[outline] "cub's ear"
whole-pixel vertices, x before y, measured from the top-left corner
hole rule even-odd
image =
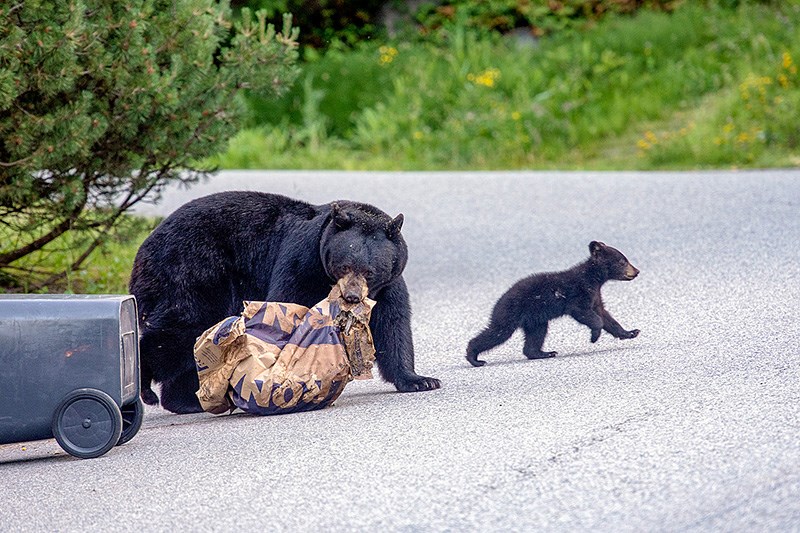
[[[352,224],[352,221],[350,215],[342,210],[342,209],[337,203],[333,203],[331,217],[336,229],[340,229],[341,230],[349,228]]]
[[[603,242],[597,241],[592,241],[589,246],[590,252],[593,256],[597,255],[602,249],[606,247],[606,246]]]
[[[400,232],[404,221],[404,217],[402,213],[390,221],[388,224],[386,230],[387,237],[392,238],[396,237]]]

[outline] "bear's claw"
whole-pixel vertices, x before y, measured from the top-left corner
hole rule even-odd
[[[555,357],[558,353],[555,351],[551,351],[545,352],[540,350],[539,352],[531,354],[532,355],[526,354],[525,355],[527,358],[532,360],[535,359],[539,359]]]
[[[406,379],[399,380],[394,384],[399,392],[415,392],[433,390],[441,387],[441,383],[438,379],[416,375]]]

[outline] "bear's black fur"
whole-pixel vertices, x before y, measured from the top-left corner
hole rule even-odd
[[[199,384],[192,351],[195,340],[204,330],[228,316],[240,314],[243,300],[290,302],[310,306],[324,299],[337,279],[349,271],[365,276],[371,297],[377,301],[371,319],[378,367],[383,377],[402,392],[438,389],[440,381],[415,374],[408,291],[402,275],[407,259],[407,246],[400,232],[403,216],[392,218],[372,205],[343,201],[317,206],[278,195],[240,191],[214,194],[187,203],[163,221],[141,245],[133,265],[130,288],[139,305],[142,399],[151,405],[160,401],[151,388],[151,381],[161,382],[161,406],[177,414],[202,411],[195,394]]]
[[[483,366],[486,362],[477,358],[479,354],[501,344],[510,338],[514,331],[521,327],[525,335],[523,354],[530,359],[553,357],[557,352],[541,352],[550,320],[567,314],[591,329],[591,342],[596,342],[603,329],[615,337],[622,339],[635,338],[640,330],[625,331],[604,307],[601,296],[601,287],[608,280],[632,280],[640,273],[621,252],[601,242],[593,241],[589,246],[591,256],[588,260],[562,272],[535,274],[519,281],[500,297],[493,309],[489,325],[468,344],[466,359],[474,366]]]

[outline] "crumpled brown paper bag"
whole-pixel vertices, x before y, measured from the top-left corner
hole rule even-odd
[[[368,321],[375,302],[366,297],[366,282],[348,275],[337,283],[327,298],[310,308],[295,304],[251,301],[244,302],[244,310],[240,316],[229,317],[206,331],[197,340],[194,351],[200,385],[196,394],[204,410],[218,414],[239,408],[250,413],[266,415],[320,409],[334,402],[351,379],[370,379],[375,352]],[[347,303],[341,296],[346,283],[362,283],[362,300],[355,304]]]

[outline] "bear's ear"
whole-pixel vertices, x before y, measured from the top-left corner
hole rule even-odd
[[[404,217],[402,213],[396,217],[389,222],[387,226],[386,231],[387,237],[392,238],[396,237],[400,232],[404,221]]]
[[[340,206],[336,203],[332,203],[332,212],[331,216],[334,223],[336,229],[340,229],[341,230],[349,228],[352,224],[352,221],[350,215],[342,210]]]
[[[592,241],[589,246],[590,252],[592,256],[596,256],[606,245],[602,242],[598,241]]]

